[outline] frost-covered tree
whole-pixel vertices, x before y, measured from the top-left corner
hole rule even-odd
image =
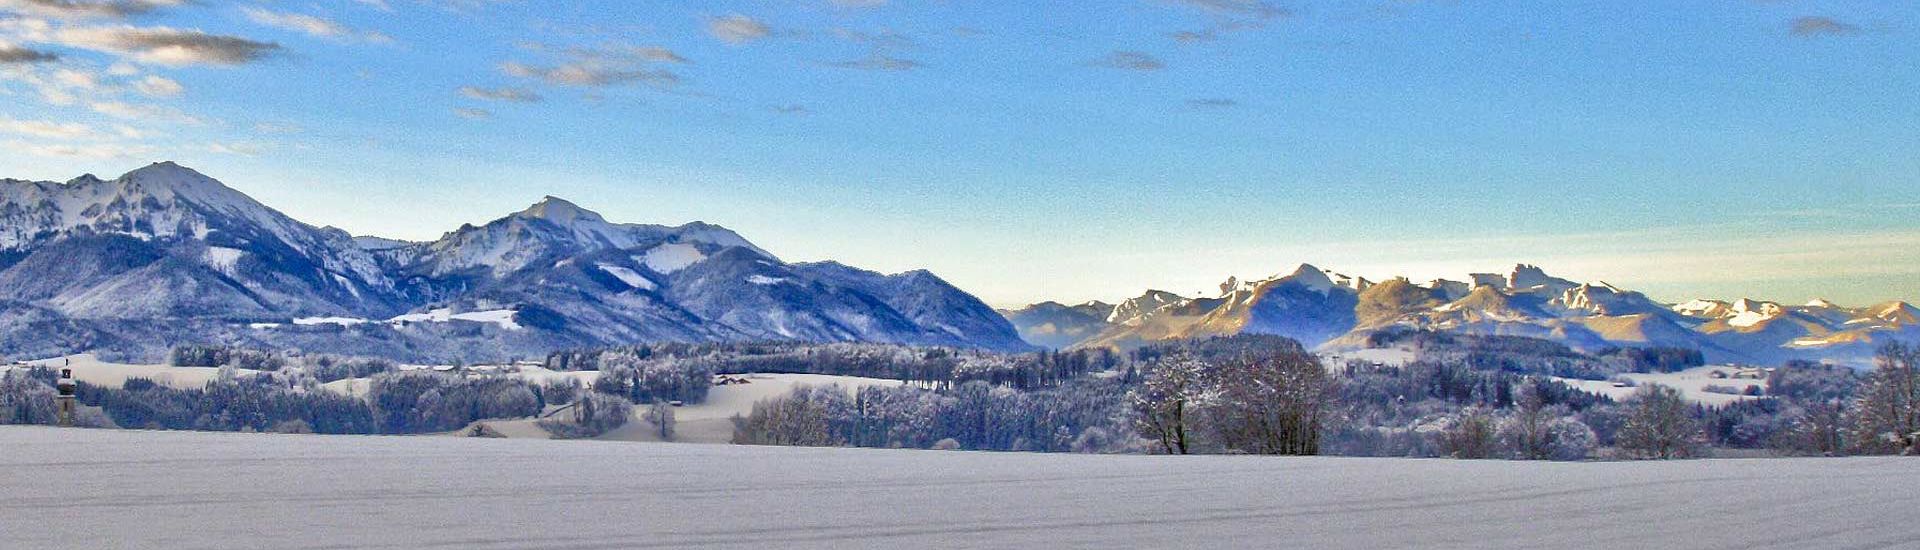
[[[1319,453],[1321,433],[1327,422],[1337,387],[1319,359],[1288,339],[1254,340],[1215,339],[1199,341],[1187,349],[1154,350],[1145,382],[1131,392],[1128,403],[1134,415],[1136,432],[1169,453],[1226,452],[1232,453],[1297,455]],[[1202,360],[1203,352],[1221,359]]]
[[[1845,402],[1836,399],[1829,402],[1810,403],[1782,414],[1786,427],[1775,434],[1773,443],[1776,449],[1789,454],[1823,456],[1832,456],[1846,453],[1849,427]]]
[[[1565,454],[1566,450],[1559,445],[1557,439],[1566,431],[1574,428],[1566,423],[1578,424],[1579,430],[1585,430],[1588,438],[1592,438],[1592,431],[1576,420],[1562,418],[1569,414],[1567,407],[1548,404],[1543,384],[1538,381],[1530,380],[1515,386],[1514,405],[1510,412],[1498,423],[1497,438],[1504,454],[1516,458],[1530,460],[1542,460],[1555,459],[1555,454]]]
[[[1326,423],[1338,387],[1318,358],[1296,344],[1274,347],[1222,362],[1206,380],[1210,383],[1209,399],[1204,407],[1210,436],[1228,451],[1254,454],[1309,455],[1319,454],[1321,433]]]
[[[0,424],[53,424],[56,420],[57,414],[55,398],[55,389],[50,385],[18,371],[10,371],[0,376]]]
[[[1586,459],[1598,444],[1598,438],[1594,431],[1583,423],[1573,417],[1563,417],[1554,420],[1549,426],[1549,431],[1552,435],[1545,458],[1551,460],[1572,461]]]
[[[1861,386],[1854,410],[1855,419],[1854,442],[1860,452],[1874,454],[1914,454],[1920,433],[1920,348],[1896,342],[1882,347],[1876,357],[1877,367]]]
[[[460,428],[476,420],[500,418],[525,418],[539,413],[540,401],[529,384],[519,379],[488,377],[469,378],[441,373],[396,372],[376,375],[371,380],[367,399],[378,416],[382,431],[388,433],[412,433],[446,431]]]
[[[1142,436],[1159,444],[1161,450],[1167,454],[1189,454],[1192,450],[1191,436],[1197,415],[1193,412],[1207,387],[1204,378],[1211,366],[1189,354],[1182,353],[1162,358],[1149,368],[1145,380],[1128,395],[1128,402],[1135,415],[1135,426]]]
[[[1438,435],[1438,446],[1442,453],[1454,458],[1469,459],[1482,459],[1494,457],[1496,450],[1496,419],[1487,409],[1475,406],[1465,408],[1450,417],[1446,426]]]
[[[1679,390],[1659,384],[1642,385],[1628,400],[1625,418],[1616,436],[1616,445],[1629,455],[1637,458],[1660,459],[1689,458],[1697,456],[1702,449],[1702,430],[1698,422],[1692,417],[1689,405]]]
[[[835,436],[833,422],[838,412],[833,410],[834,401],[827,399],[817,399],[821,393],[803,387],[788,395],[758,402],[753,407],[748,416],[733,416],[734,430],[732,443],[752,445],[839,446],[843,440]],[[824,390],[844,394],[844,390],[836,386],[829,386]]]
[[[623,397],[594,392],[584,392],[574,404],[570,414],[564,413],[541,421],[540,426],[557,436],[564,438],[586,438],[595,437],[624,426],[633,415],[633,405]]]

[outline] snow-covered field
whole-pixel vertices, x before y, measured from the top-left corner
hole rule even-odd
[[[877,385],[902,385],[901,381],[858,377],[806,374],[751,374],[734,377],[747,379],[750,383],[712,387],[705,402],[677,408],[675,414],[677,434],[674,441],[704,443],[729,443],[734,429],[730,419],[735,415],[745,416],[750,413],[753,405],[759,401],[787,394],[795,387],[837,385],[851,392],[861,387]],[[624,427],[604,435],[601,439],[644,441],[657,439],[646,423],[637,417],[644,411],[636,410],[636,418]]]
[[[26,362],[30,365],[57,369],[66,368],[71,369],[76,380],[99,386],[117,388],[123,386],[128,379],[143,378],[175,389],[195,389],[202,388],[218,376],[219,369],[211,367],[182,367],[154,364],[125,364],[102,361],[89,353],[66,357]],[[256,374],[256,370],[236,369],[236,375],[245,376]]]
[[[763,400],[788,394],[794,387],[837,385],[851,392],[863,387],[877,385],[902,385],[902,381],[848,376],[805,374],[748,374],[729,376],[738,379],[746,379],[750,383],[713,386],[704,402],[675,408],[676,434],[673,441],[687,443],[730,443],[733,430],[731,416],[749,414],[754,404]],[[656,428],[642,419],[646,407],[636,407],[633,417],[627,425],[603,435],[596,439],[616,441],[660,441]],[[534,419],[483,421],[506,437],[548,437]],[[557,372],[532,367],[514,375],[540,380],[547,377],[573,376],[590,385],[597,372]]]
[[[1721,460],[1662,462],[1575,463],[1329,458],[1110,456],[758,447],[424,437],[299,436],[0,427],[0,548],[1016,548],[1335,547],[1350,548],[1901,548],[1920,538],[1913,491],[1894,490],[1920,475],[1920,461],[1902,458]]]
[[[1389,366],[1404,366],[1418,359],[1418,352],[1413,349],[1402,347],[1392,348],[1368,348],[1345,350],[1320,355],[1322,361],[1330,368],[1340,369],[1345,367],[1349,361],[1358,361]]]
[[[1658,384],[1672,387],[1679,390],[1687,399],[1710,406],[1721,406],[1738,401],[1752,399],[1756,397],[1705,391],[1708,386],[1724,386],[1743,390],[1748,386],[1766,387],[1766,380],[1742,379],[1718,379],[1710,376],[1713,371],[1734,372],[1738,367],[1720,366],[1702,366],[1671,373],[1629,373],[1618,376],[1632,381],[1637,385]],[[1607,396],[1617,400],[1624,399],[1636,391],[1637,387],[1615,387],[1612,382],[1557,378],[1554,378],[1581,390]]]

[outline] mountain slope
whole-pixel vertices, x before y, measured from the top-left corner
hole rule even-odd
[[[376,261],[342,232],[324,230],[297,222],[198,172],[170,163],[157,163],[108,181],[86,175],[65,183],[0,180],[0,249],[12,257],[0,279],[0,299],[41,303],[70,316],[89,318],[181,317],[221,314],[243,317],[263,315],[325,315],[367,311],[390,312],[401,308],[392,282]]]
[[[1113,306],[1097,302],[1092,302],[1078,306],[1069,306],[1053,302],[1043,302],[1017,310],[1000,312],[1014,325],[1023,340],[1038,346],[1057,349],[1071,347],[1096,336],[1110,326],[1106,319],[1112,314]]]
[[[1028,349],[1010,323],[978,300],[924,270],[888,276],[835,264],[787,264],[727,228],[698,222],[675,226],[618,223],[554,196],[481,226],[466,225],[428,243],[366,237],[300,223],[198,172],[170,163],[156,163],[110,181],[87,176],[65,183],[0,180],[0,321],[0,330],[46,330],[46,334],[0,334],[0,352],[103,351],[151,357],[178,343],[220,343],[390,355],[408,359],[495,358],[540,354],[559,347],[608,345],[644,341],[734,341],[757,340],[867,341],[1016,350]]]

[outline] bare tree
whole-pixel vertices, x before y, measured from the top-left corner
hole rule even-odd
[[[1658,384],[1648,384],[1641,387],[1629,398],[1627,416],[1616,437],[1616,444],[1633,457],[1659,459],[1686,458],[1697,456],[1701,448],[1702,430],[1699,424],[1690,414],[1689,406],[1679,390]]]
[[[1451,417],[1447,428],[1440,433],[1438,443],[1442,452],[1451,457],[1465,459],[1480,459],[1491,458],[1495,453],[1495,419],[1491,413],[1484,408],[1475,406],[1462,409]]]
[[[1303,349],[1296,347],[1245,356],[1222,364],[1208,380],[1212,385],[1211,398],[1205,409],[1213,437],[1228,450],[1253,454],[1312,455],[1319,453],[1321,431],[1326,423],[1335,391],[1334,381],[1318,358]]]
[[[1807,404],[1796,414],[1791,416],[1787,427],[1774,436],[1773,444],[1778,450],[1793,454],[1834,456],[1845,452],[1848,426],[1846,422],[1847,409],[1844,401],[1836,399],[1830,402],[1819,402]]]
[[[1533,460],[1547,459],[1552,453],[1552,435],[1551,424],[1559,415],[1548,406],[1535,384],[1530,381],[1517,385],[1513,411],[1501,424],[1499,434],[1503,444],[1518,458]]]
[[[676,421],[674,407],[664,401],[655,401],[649,407],[644,416],[645,420],[656,427],[662,440],[670,441],[674,438]]]
[[[1189,454],[1192,450],[1190,439],[1193,410],[1205,387],[1204,377],[1211,366],[1189,354],[1181,353],[1163,359],[1152,366],[1141,386],[1129,394],[1129,402],[1136,415],[1135,426],[1143,437],[1160,443],[1163,451],[1168,454]]]

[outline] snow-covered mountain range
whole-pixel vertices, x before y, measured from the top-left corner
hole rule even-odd
[[[1048,347],[1135,347],[1161,340],[1252,333],[1284,335],[1328,351],[1364,347],[1370,335],[1386,330],[1415,329],[1531,337],[1559,341],[1581,350],[1637,346],[1658,346],[1699,349],[1712,361],[1772,364],[1792,359],[1822,360],[1855,365],[1867,365],[1874,349],[1890,339],[1920,339],[1920,310],[1902,301],[1846,308],[1821,299],[1798,306],[1742,298],[1734,301],[1698,300],[1670,305],[1602,282],[1580,283],[1555,277],[1532,265],[1517,265],[1509,273],[1476,273],[1465,281],[1437,280],[1419,284],[1400,277],[1376,283],[1303,264],[1295,270],[1256,281],[1228,280],[1215,297],[1186,297],[1154,290],[1117,304],[1094,302],[1069,307],[1052,301],[1004,312],[1029,342]]]
[[[1026,350],[1010,323],[974,297],[921,270],[889,276],[833,263],[786,263],[726,228],[698,222],[675,226],[613,223],[572,203],[553,197],[482,226],[465,225],[432,242],[406,242],[307,226],[205,175],[172,163],[156,163],[108,181],[89,175],[65,183],[0,180],[0,354],[25,355],[89,350],[151,355],[179,343],[221,343],[382,354],[410,358],[533,356],[555,348],[655,341],[864,341]]]

